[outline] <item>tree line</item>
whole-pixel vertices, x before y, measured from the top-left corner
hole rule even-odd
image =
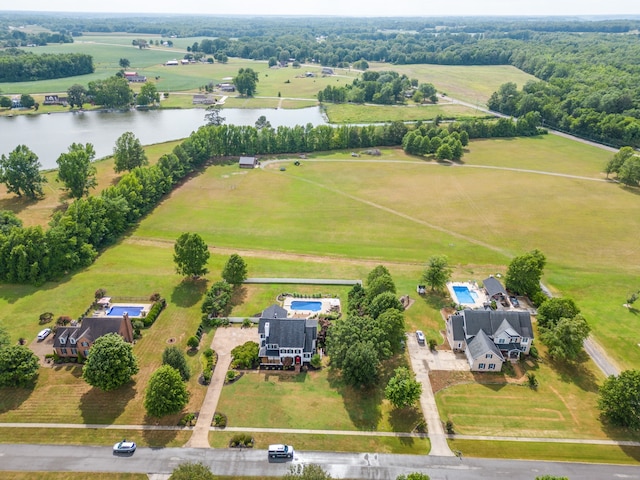
[[[21,82],[61,78],[92,73],[94,69],[92,56],[85,54],[74,53],[66,54],[43,54],[39,55],[14,48],[0,51],[0,82]]]

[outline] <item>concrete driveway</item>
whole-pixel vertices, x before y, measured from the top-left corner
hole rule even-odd
[[[52,354],[54,351],[53,347],[54,339],[54,335],[52,332],[47,338],[41,341],[34,337],[33,341],[29,343],[29,347],[37,356],[39,360],[41,366],[50,366],[53,364],[46,364],[44,358],[46,354]]]
[[[408,351],[411,358],[412,364],[424,364],[428,371],[434,370],[455,371],[469,371],[470,369],[468,362],[465,355],[461,353],[457,354],[450,350],[441,350],[431,351],[427,345],[419,345],[414,332],[408,333],[407,343]]]

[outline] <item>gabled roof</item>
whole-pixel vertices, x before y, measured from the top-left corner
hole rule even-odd
[[[493,297],[495,295],[502,294],[503,296],[507,296],[507,292],[501,283],[497,278],[491,276],[483,280],[483,285],[489,296],[489,297]]]
[[[83,319],[79,326],[66,327],[58,329],[54,343],[54,347],[65,347],[70,345],[68,342],[64,343],[59,342],[61,338],[67,339],[72,338],[76,340],[80,338],[86,338],[91,344],[98,338],[109,333],[119,333],[121,329],[122,324],[125,320],[121,317],[88,317]]]
[[[464,328],[464,317],[459,314],[451,315],[450,319],[454,341],[466,341],[466,338]]]
[[[523,311],[464,310],[460,313],[464,318],[464,327],[467,338],[477,335],[481,329],[489,336],[494,336],[505,320],[516,333],[522,337],[533,338],[533,331],[529,312]]]
[[[261,319],[265,318],[268,319],[278,318],[282,319],[287,317],[288,312],[282,307],[276,304],[273,304],[264,310],[261,315]]]
[[[499,336],[504,333],[505,334],[510,337],[516,338],[519,337],[518,331],[517,333],[505,318],[500,325],[496,331],[495,330],[494,337]]]
[[[488,353],[492,353],[502,360],[504,361],[504,358],[498,348],[484,331],[480,330],[476,336],[468,342],[468,349],[471,356],[474,360],[483,356]]]
[[[306,336],[306,319],[301,319],[261,318],[259,322],[259,333],[265,335],[266,344],[274,344],[279,346],[279,348],[304,348]],[[267,323],[268,325],[268,335],[267,332]]]

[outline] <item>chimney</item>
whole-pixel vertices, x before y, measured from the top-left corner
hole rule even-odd
[[[265,322],[264,329],[265,335],[265,339],[268,339],[269,335],[269,330],[270,326],[269,322]]]

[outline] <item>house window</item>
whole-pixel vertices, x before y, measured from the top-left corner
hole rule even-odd
[[[523,344],[527,344],[529,341],[529,339],[524,337],[521,339],[521,343]]]
[[[88,347],[89,345],[89,343],[85,341],[83,341],[82,343],[81,341],[81,346],[84,347]]]
[[[267,349],[272,350],[277,350],[278,348],[278,344],[267,344]]]
[[[485,363],[480,363],[478,367],[480,369],[485,369]]]
[[[73,338],[71,338],[69,339],[71,344],[76,344],[76,340]]]
[[[486,358],[489,359],[493,358],[493,354],[486,354]]]
[[[505,339],[504,338],[500,338],[498,341],[499,344],[503,344],[505,343]]]
[[[67,349],[65,348],[60,348],[60,350],[61,354],[66,355],[67,353]]]
[[[77,355],[77,349],[75,348],[71,348],[71,354],[73,355]]]
[[[489,365],[489,370],[495,370],[496,366],[496,365],[492,363],[490,364]]]
[[[89,351],[90,350],[86,349],[84,351],[84,356],[87,357],[89,356]]]

